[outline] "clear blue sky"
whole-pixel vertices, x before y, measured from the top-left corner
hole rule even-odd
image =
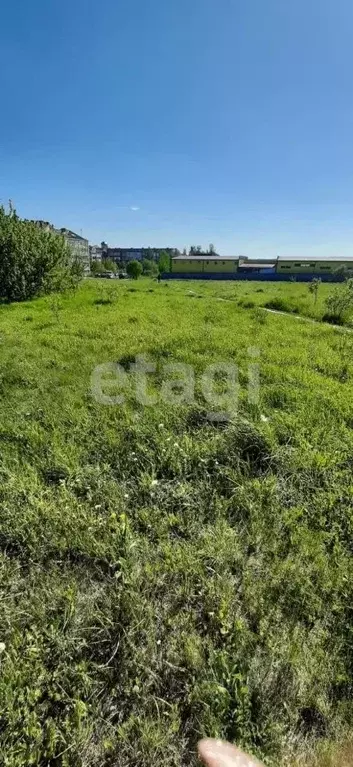
[[[94,0],[20,0],[2,6],[0,33],[0,199],[12,198],[21,216],[48,220],[84,233],[93,243],[105,239],[112,245],[185,245],[214,243],[222,254],[272,255],[353,255],[353,0]]]

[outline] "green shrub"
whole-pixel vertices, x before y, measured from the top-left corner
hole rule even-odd
[[[353,278],[349,278],[344,283],[337,286],[334,291],[326,300],[327,311],[325,315],[326,321],[332,322],[336,321],[336,324],[342,324],[346,315],[352,311],[353,307]]]
[[[280,297],[276,297],[271,299],[264,304],[265,308],[267,308],[276,311],[289,312],[293,312],[293,310],[290,306],[286,300]]]
[[[341,313],[336,313],[333,311],[329,311],[324,313],[322,317],[322,321],[330,324],[339,325],[344,325],[344,318]]]

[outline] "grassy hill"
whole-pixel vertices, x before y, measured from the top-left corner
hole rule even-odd
[[[198,737],[212,734],[234,741],[271,763],[294,758],[324,742],[338,742],[351,729],[353,644],[352,623],[353,446],[352,335],[321,323],[311,324],[251,307],[251,303],[265,304],[281,286],[142,282],[87,281],[77,294],[0,307],[0,672],[0,762],[8,767],[55,765],[87,767],[193,765]],[[239,406],[226,423],[212,420],[202,393],[202,376],[208,364],[237,363],[239,380]],[[118,362],[127,373],[124,405],[104,405],[92,395],[92,372],[101,364]],[[173,405],[161,393],[168,363],[187,363],[195,373],[195,397],[193,403]],[[136,401],[136,382],[128,367],[140,353],[156,363],[148,393],[157,400],[148,407]],[[249,347],[260,350],[260,402],[248,402]],[[291,301],[301,301],[303,312],[309,314],[313,300],[304,285],[286,285]]]

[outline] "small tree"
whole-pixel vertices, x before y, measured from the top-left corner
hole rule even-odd
[[[318,295],[318,293],[319,287],[321,283],[321,279],[319,278],[313,278],[313,280],[309,284],[308,288],[310,293],[313,295],[314,299],[314,303],[316,306]]]
[[[132,260],[127,263],[126,270],[128,275],[135,280],[138,279],[142,272],[142,267],[141,263],[136,260]]]
[[[91,264],[90,268],[91,274],[99,274],[102,272],[103,268],[102,263],[99,261],[93,261]]]
[[[147,259],[143,259],[142,264],[142,273],[151,277],[155,277],[158,273],[158,268],[157,264],[153,261],[146,258]]]
[[[158,269],[159,267],[159,273],[169,273],[171,269],[171,260],[169,254],[165,251],[161,251],[159,259]]]
[[[117,272],[117,266],[115,262],[113,260],[109,259],[104,259],[102,262],[102,266],[104,271],[107,271],[115,273]]]

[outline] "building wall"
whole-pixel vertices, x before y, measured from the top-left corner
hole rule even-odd
[[[337,260],[331,261],[317,261],[307,262],[296,260],[280,260],[277,264],[276,271],[279,273],[300,274],[309,273],[316,275],[327,273],[334,273],[341,268],[344,268],[352,270],[353,266],[353,261],[341,261]]]
[[[143,257],[141,249],[117,248],[112,248],[108,247],[106,253],[104,257],[115,262],[127,262],[133,260],[141,261]]]
[[[89,245],[88,240],[82,239],[77,239],[64,234],[64,236],[74,256],[81,261],[85,272],[90,272],[90,262]]]
[[[201,259],[186,257],[184,259],[172,260],[172,273],[176,275],[181,274],[205,275],[238,274],[241,279],[256,279],[256,276],[264,275],[270,280],[272,274],[274,278],[277,276],[284,279],[294,276],[307,278],[310,280],[317,276],[324,279],[327,274],[333,281],[340,276],[340,270],[345,270],[353,272],[353,260],[349,261],[317,261],[307,262],[295,260],[280,260],[273,269],[267,267],[265,262],[262,268],[254,270],[240,266],[238,259],[223,261],[221,256],[216,259]]]
[[[96,261],[101,262],[103,257],[103,252],[101,247],[99,246],[89,246],[90,259],[91,263]]]
[[[225,281],[227,280],[234,281],[238,279],[238,273],[236,272],[231,273],[223,272],[206,273],[206,272],[199,273],[191,272],[179,272],[175,273],[171,272],[161,274],[162,279],[183,280],[206,280]],[[278,279],[282,279],[279,276]]]
[[[180,272],[183,273],[199,273],[203,271],[202,261],[200,260],[184,258],[186,259],[176,261],[172,261],[172,271],[176,273]]]
[[[219,258],[212,260],[207,260],[203,262],[204,266],[204,271],[207,273],[233,273],[237,271],[238,267],[238,260],[230,261],[231,260],[223,261],[220,256]]]

